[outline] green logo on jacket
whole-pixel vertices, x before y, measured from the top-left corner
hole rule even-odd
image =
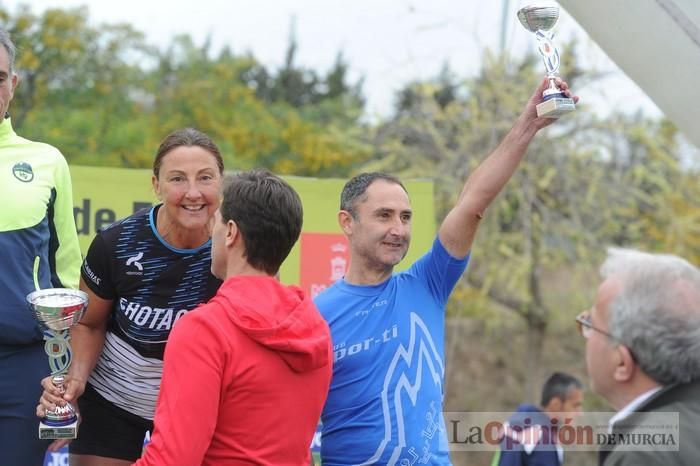
[[[31,165],[25,162],[19,162],[13,166],[12,170],[13,174],[19,181],[26,182],[30,182],[34,179],[34,174]]]

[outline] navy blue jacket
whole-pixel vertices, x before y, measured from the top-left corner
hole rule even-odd
[[[508,420],[509,428],[505,430],[501,445],[500,457],[497,466],[561,466],[555,440],[557,431],[552,429],[550,418],[536,406],[527,404],[521,404]],[[532,444],[534,439],[538,441],[533,449],[525,447],[524,444]]]

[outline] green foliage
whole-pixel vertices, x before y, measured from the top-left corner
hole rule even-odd
[[[494,322],[508,315],[493,310],[500,307],[522,317],[533,328],[545,329],[552,320],[568,324],[578,310],[589,304],[595,291],[595,269],[607,245],[621,245],[647,249],[664,249],[682,253],[687,257],[698,257],[698,217],[700,210],[694,173],[680,169],[676,131],[667,121],[650,120],[639,115],[615,115],[602,122],[586,111],[585,99],[577,111],[541,133],[531,144],[526,160],[484,218],[467,278],[456,290],[448,310],[452,314],[475,315]],[[410,84],[400,92],[395,116],[378,128],[375,140],[375,156],[364,168],[392,171],[406,177],[431,177],[436,179],[437,212],[441,220],[455,203],[465,179],[508,132],[540,78],[541,64],[533,55],[520,60],[485,53],[483,70],[475,78],[458,83],[446,67],[435,80]],[[562,72],[574,90],[577,82],[593,81],[599,75],[581,70],[576,63],[575,42],[564,49]]]
[[[197,46],[188,35],[176,36],[164,51],[145,43],[144,34],[125,24],[91,26],[87,8],[47,10],[40,15],[33,14],[28,6],[20,6],[14,14],[0,7],[0,13],[19,48],[17,65],[20,81],[11,110],[15,127],[25,136],[54,144],[62,150],[71,163],[127,167],[149,167],[160,140],[169,132],[181,127],[192,126],[207,132],[221,147],[228,168],[266,167],[283,174],[326,176],[344,176],[356,165],[365,161],[371,153],[360,119],[364,103],[361,93],[361,81],[351,85],[347,74],[348,66],[339,53],[333,67],[323,76],[295,64],[296,42],[292,36],[284,67],[271,72],[249,55],[236,55],[227,47],[215,54],[208,40]]]

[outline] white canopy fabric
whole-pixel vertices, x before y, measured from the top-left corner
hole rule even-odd
[[[560,4],[566,9],[608,55],[654,102],[696,147],[700,148],[700,0],[559,0]]]

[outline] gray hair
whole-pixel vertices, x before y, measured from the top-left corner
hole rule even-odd
[[[9,61],[9,70],[10,74],[13,74],[16,54],[16,49],[15,45],[11,39],[8,31],[0,27],[0,45],[5,48],[7,52]]]
[[[664,254],[652,254],[630,249],[610,248],[600,271],[604,278],[615,278],[620,280],[621,290],[608,306],[609,332],[632,351],[639,366],[652,379],[663,385],[688,382],[700,378],[700,270],[680,257]]]

